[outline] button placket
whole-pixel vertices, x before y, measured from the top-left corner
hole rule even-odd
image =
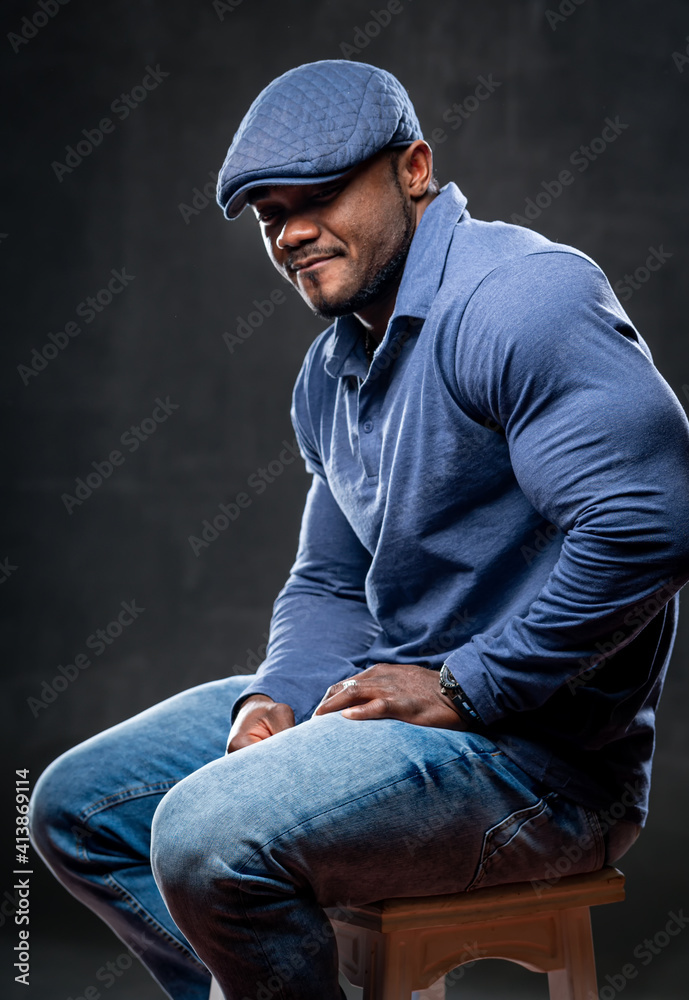
[[[377,432],[378,418],[377,407],[373,394],[373,387],[364,384],[359,391],[358,425],[359,429],[359,447],[362,463],[367,477],[377,477],[379,473],[381,443]]]
[[[379,476],[382,445],[380,433],[381,419],[381,409],[384,404],[386,386],[397,369],[397,361],[413,328],[406,322],[395,327],[391,326],[382,341],[382,350],[370,364],[365,378],[359,384],[357,394],[357,426],[360,458],[367,477],[372,480]],[[399,339],[399,345],[394,344]]]

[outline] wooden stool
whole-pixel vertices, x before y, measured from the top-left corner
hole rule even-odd
[[[534,971],[548,973],[550,1000],[597,1000],[598,995],[589,907],[624,900],[624,876],[615,868],[607,867],[590,874],[566,876],[553,885],[535,888],[531,882],[514,883],[463,893],[422,897],[395,898],[347,909],[347,919],[342,919],[343,910],[327,910],[336,933],[340,969],[352,985],[363,987],[363,1000],[410,1000],[413,991],[421,999],[444,996],[443,984],[427,989],[452,969],[478,958],[499,958],[514,962]],[[209,1000],[223,1000],[220,988],[213,979]]]
[[[624,875],[614,868],[608,867],[590,874],[566,876],[553,885],[535,888],[531,881],[491,887],[467,893],[421,897],[394,898],[345,910],[327,910],[336,933],[340,969],[352,985],[363,987],[364,1000],[409,1000],[413,991],[424,991],[456,966],[482,958],[501,958],[521,965],[530,970],[548,974],[550,1000],[597,1000],[598,995],[589,907],[624,900]],[[443,996],[442,983],[425,996]]]

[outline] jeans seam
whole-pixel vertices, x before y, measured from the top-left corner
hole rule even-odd
[[[77,855],[81,861],[87,863],[90,861],[86,845],[86,833],[81,830],[75,830],[76,850]]]
[[[174,937],[129,893],[111,875],[107,874],[104,879],[121,897],[133,913],[140,917],[156,934],[183,954],[189,959],[201,970],[205,972],[210,976],[209,970],[185,945]]]
[[[266,952],[262,941],[260,937],[256,932],[244,901],[240,892],[239,897],[246,922],[250,925],[251,931],[268,967],[272,970],[272,975],[276,975],[280,982],[280,995],[284,1000],[283,979],[274,971],[275,967]],[[272,978],[269,975],[267,979]]]
[[[495,835],[502,829],[508,825],[510,821],[518,818],[521,820],[510,838],[504,843],[494,847],[483,859],[482,864],[484,864],[490,860],[496,852],[503,849],[508,846],[519,833],[525,823],[538,817],[547,809],[548,804],[544,798],[540,798],[532,805],[514,811],[501,822],[494,827],[488,832],[492,835]]]
[[[441,768],[469,757],[486,757],[495,756],[494,752],[486,751],[467,750],[431,768],[421,768],[414,773],[369,790],[359,796],[337,804],[307,817],[287,829],[283,830],[278,834],[255,849],[249,857],[236,870],[236,875],[242,875],[247,867],[255,857],[271,844],[277,841],[286,835],[315,820],[346,805],[350,805],[386,789],[405,782],[424,774],[431,774],[436,772]]]
[[[78,819],[85,824],[94,816],[106,809],[137,798],[142,798],[147,796],[166,792],[177,783],[177,779],[169,779],[164,782],[159,782],[154,785],[140,786],[109,796],[105,797],[86,807],[76,814]],[[73,828],[76,844],[76,851],[78,856],[82,861],[87,862],[91,861],[86,848],[86,839],[93,831],[85,831]]]
[[[480,887],[481,881],[485,879],[487,864],[498,852],[502,850],[517,837],[525,824],[541,816],[548,807],[547,795],[540,798],[532,805],[512,812],[501,822],[485,832],[481,853],[475,874],[466,887],[465,891],[470,891]],[[523,818],[508,841],[492,848],[489,853],[485,853],[497,832],[522,813]]]
[[[144,785],[136,786],[111,794],[100,799],[80,811],[79,816],[81,820],[86,821],[95,814],[117,804],[134,799],[169,791],[181,779],[169,779],[150,785]]]

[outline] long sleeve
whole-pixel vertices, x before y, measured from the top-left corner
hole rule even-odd
[[[606,659],[632,642],[689,578],[689,424],[676,398],[653,364],[647,347],[631,325],[600,270],[586,258],[562,251],[534,254],[494,270],[475,291],[460,324],[457,345],[456,375],[460,396],[467,401],[477,419],[494,421],[505,433],[512,467],[522,491],[535,509],[565,533],[558,560],[528,613],[511,617],[499,631],[476,634],[445,659],[484,721],[490,724],[511,714],[538,708],[572,680],[604,668]]]
[[[365,655],[380,631],[367,606],[365,592],[365,577],[371,562],[371,555],[360,542],[332,495],[315,448],[305,434],[293,404],[291,416],[301,451],[313,479],[307,495],[301,525],[297,555],[287,580],[274,602],[265,659],[233,711],[233,719],[241,703],[251,694],[262,693],[291,706],[297,723],[309,717],[329,686],[363,668]],[[301,375],[294,392],[301,393]]]

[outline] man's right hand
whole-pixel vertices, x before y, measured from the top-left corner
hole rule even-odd
[[[267,738],[283,730],[294,727],[295,723],[293,710],[288,704],[274,702],[268,695],[257,694],[249,696],[242,704],[229,734],[226,752],[229,753]]]

